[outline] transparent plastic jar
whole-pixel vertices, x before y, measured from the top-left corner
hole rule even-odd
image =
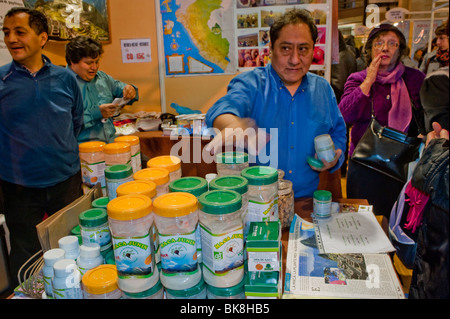
[[[121,291],[118,286],[117,270],[115,265],[111,265],[100,265],[94,268],[87,271],[84,275],[82,279],[83,293],[85,299],[121,299],[123,296]]]
[[[206,299],[206,287],[205,282],[202,278],[197,285],[191,288],[186,289],[182,290],[169,289],[165,288],[167,300],[168,299]]]
[[[53,267],[56,262],[60,260],[64,259],[65,253],[64,249],[59,248],[55,248],[49,250],[45,252],[43,256],[44,264],[42,271],[43,271],[43,277],[45,293],[52,298],[53,294],[52,281],[54,276],[54,272]]]
[[[314,140],[315,146],[315,150],[317,154],[319,160],[324,160],[328,162],[332,162],[335,158],[336,155],[335,150],[334,142],[332,140],[330,135],[328,134],[323,134],[323,135],[316,136]]]
[[[119,143],[128,143],[130,146],[131,164],[134,173],[142,169],[142,163],[140,147],[140,141],[138,136],[128,135],[125,135],[115,138],[114,142]]]
[[[119,143],[113,142],[115,143],[110,143],[105,145],[103,149],[106,167],[114,165],[123,164],[131,164],[131,149],[130,144],[126,143]]]
[[[216,287],[210,285],[206,285],[207,287],[207,299],[245,299],[245,289],[244,291],[245,285],[244,287],[245,280],[243,279],[240,283],[235,286],[226,288],[222,288]]]
[[[249,200],[247,217],[245,222],[247,230],[251,221],[279,221],[278,210],[278,171],[272,167],[264,166],[252,166],[242,171],[241,175],[248,180],[248,196]]]
[[[294,197],[293,185],[291,181],[282,179],[278,181],[278,211],[279,219],[281,224],[281,228],[285,230],[289,229],[295,214],[294,207],[295,202]]]
[[[53,297],[56,299],[83,299],[83,296],[81,286],[81,275],[74,259],[61,259],[56,262],[53,267],[54,271],[54,276],[52,281],[53,291]]]
[[[183,177],[179,179],[174,181],[169,184],[169,192],[186,192],[191,194],[198,198],[199,196],[208,191],[208,183],[206,179],[199,177]],[[198,223],[196,231],[197,256],[198,263],[202,263],[201,244],[200,230],[200,226]]]
[[[109,201],[109,199],[106,195],[105,197],[101,197],[94,200],[93,200],[91,204],[93,208],[102,208],[106,210],[107,209],[107,205]]]
[[[92,243],[88,245],[80,245],[80,255],[76,262],[82,277],[84,276],[87,271],[98,266],[103,264],[104,259],[100,252],[100,246],[96,243]]]
[[[108,197],[110,201],[117,197],[117,189],[120,185],[133,180],[133,173],[131,165],[127,164],[116,164],[118,165],[109,166],[105,169],[105,173]]]
[[[242,170],[249,167],[248,154],[244,152],[223,152],[225,153],[220,153],[216,155],[216,168],[218,176],[236,175],[240,176]]]
[[[243,280],[244,272],[244,253],[243,222],[241,216],[242,198],[240,194],[234,191],[226,190],[214,190],[203,194],[199,198],[199,204],[200,212],[199,217],[201,229],[201,233],[203,264],[203,275],[206,283],[213,286],[222,288],[235,286]]]
[[[172,181],[178,179],[182,177],[181,160],[181,159],[175,156],[168,155],[166,156],[160,156],[152,158],[147,162],[147,167],[150,168],[164,168],[168,170],[169,172],[169,177],[170,181]]]
[[[141,170],[137,172],[133,175],[134,180],[148,180],[154,182],[156,185],[156,196],[160,196],[169,192],[169,187],[168,189],[170,179],[168,170],[164,168],[147,168]]]
[[[92,141],[79,144],[79,154],[81,167],[81,171],[83,184],[83,190],[86,194],[92,187],[100,182],[103,194],[106,194],[105,169],[105,158],[103,150],[106,143],[99,141]]]
[[[82,240],[83,244],[88,246],[93,243],[99,244],[101,252],[108,249],[112,246],[110,230],[109,231],[108,218],[107,211],[102,208],[93,208],[88,210],[84,211],[78,216],[81,233]]]
[[[159,280],[155,286],[145,291],[138,293],[132,293],[124,291],[123,290],[123,295],[125,299],[163,299],[164,297],[164,288],[160,280]]]
[[[110,201],[107,206],[109,223],[112,237],[114,253],[117,268],[119,289],[129,292],[141,292],[149,289],[155,285],[159,279],[159,272],[155,265],[153,248],[150,231],[153,222],[152,201],[146,196],[139,194],[134,195],[126,195],[118,197]]]
[[[155,199],[154,204],[155,221],[159,236],[161,263],[160,279],[165,288],[182,290],[190,288],[198,284],[202,276],[201,268],[199,266],[197,258],[196,232],[198,221],[198,208],[197,199],[193,194],[182,192],[175,192],[162,195]]]

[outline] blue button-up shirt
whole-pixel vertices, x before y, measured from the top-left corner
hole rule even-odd
[[[44,65],[34,76],[15,61],[0,67],[0,179],[27,187],[45,188],[55,185],[76,174],[80,169],[80,164],[77,137],[81,130],[83,122],[83,109],[82,98],[74,75],[64,68],[52,64],[48,58],[44,57]]]
[[[257,69],[237,75],[229,84],[227,94],[216,102],[208,111],[206,117],[207,125],[211,127],[216,117],[222,114],[230,113],[243,118],[251,118],[255,120],[259,128],[266,129],[267,133],[272,133],[272,138],[254,163],[271,166],[285,171],[285,178],[293,182],[295,197],[311,197],[317,188],[319,181],[319,173],[311,169],[307,162],[307,156],[315,156],[314,137],[323,134],[330,134],[334,142],[336,149],[340,148],[343,152],[338,162],[329,172],[334,172],[343,164],[346,147],[346,126],[338,107],[334,93],[328,82],[323,78],[311,73],[306,74],[295,94],[292,96],[270,64],[266,67]]]

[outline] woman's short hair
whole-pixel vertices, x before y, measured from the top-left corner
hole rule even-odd
[[[65,58],[68,65],[79,63],[83,58],[89,57],[94,59],[103,54],[103,49],[101,43],[91,38],[84,36],[77,36],[70,41],[66,46],[66,53]]]
[[[318,33],[317,28],[311,15],[310,12],[304,9],[293,9],[288,11],[284,14],[275,20],[274,24],[270,27],[270,40],[273,45],[278,38],[281,31],[284,26],[293,24],[304,23],[309,27],[314,45],[319,34]]]

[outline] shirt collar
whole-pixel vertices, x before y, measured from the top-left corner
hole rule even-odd
[[[269,71],[272,77],[272,78],[275,82],[277,88],[281,87],[285,87],[285,85],[278,74],[273,67],[272,64],[268,64]],[[307,90],[309,81],[310,74],[308,71],[302,79],[302,81],[296,92],[303,91]]]
[[[22,70],[27,72],[30,74],[32,73],[25,67],[21,64],[13,60],[11,66],[11,71],[18,70]],[[44,64],[42,68],[33,75],[35,75],[41,71],[42,69],[47,68],[51,65],[51,61],[47,56],[43,55],[42,54],[42,59]]]

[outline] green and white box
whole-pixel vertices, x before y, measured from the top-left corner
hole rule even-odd
[[[245,293],[246,299],[280,299],[282,290],[281,289],[281,272],[276,271],[266,272],[262,272],[258,271],[256,272],[248,272],[246,276],[245,287]]]
[[[247,253],[248,271],[280,271],[282,249],[281,246],[281,236],[280,223],[277,221],[269,221],[267,222],[251,222],[247,240]]]

